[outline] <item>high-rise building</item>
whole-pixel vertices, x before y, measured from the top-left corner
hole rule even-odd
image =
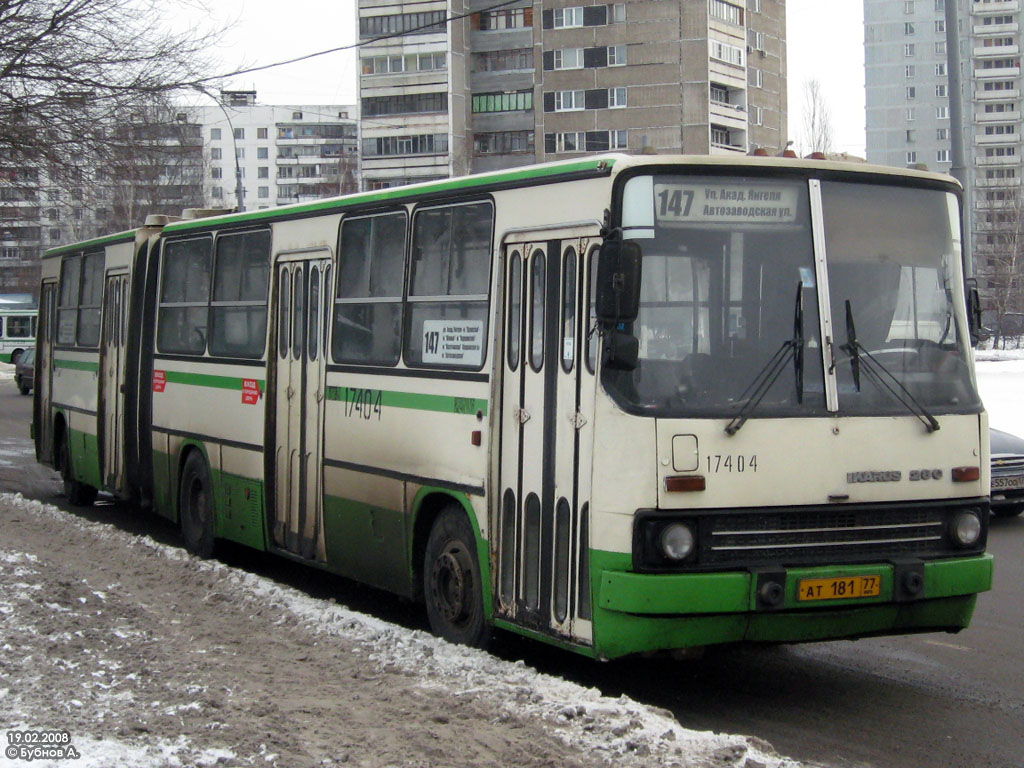
[[[486,0],[427,0],[420,2],[361,0],[358,5],[360,41],[361,158],[364,188],[370,189],[610,150],[696,153],[745,153],[759,146],[775,153],[786,144],[785,0],[634,0],[630,2],[577,4],[580,0],[494,4]]]
[[[864,0],[867,127],[867,158],[870,162],[898,166],[922,165],[937,172],[951,171],[951,133],[947,65],[945,1],[957,2],[961,61],[963,133],[966,168],[968,220],[967,243],[975,271],[991,300],[1007,258],[1007,250],[1024,246],[1024,242],[1007,242],[1007,230],[1015,233],[1020,211],[1019,191],[1022,173],[1021,135],[1020,0]]]

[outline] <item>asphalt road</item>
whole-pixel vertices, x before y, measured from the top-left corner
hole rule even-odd
[[[500,656],[525,659],[528,664],[602,690],[609,695],[622,694],[672,711],[684,727],[759,736],[790,757],[835,768],[1024,768],[1024,518],[993,520],[988,549],[997,557],[995,590],[981,596],[971,627],[958,635],[938,634],[756,649],[728,648],[710,650],[701,660],[642,659],[600,664],[509,635],[499,635],[493,649]],[[0,489],[63,505],[56,475],[35,463],[28,432],[32,398],[20,396],[11,381],[0,381]],[[271,558],[257,558],[229,551],[229,562],[254,569],[317,594],[331,594],[355,607],[410,626],[422,626],[422,616],[396,599]],[[126,528],[142,527],[161,540],[176,536],[163,521],[142,517],[116,504],[88,514]]]

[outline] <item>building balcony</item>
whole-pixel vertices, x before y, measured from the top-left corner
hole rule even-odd
[[[725,155],[746,154],[747,150],[746,146],[727,144],[712,142],[710,146],[710,155]]]
[[[317,154],[316,155],[290,156],[285,157],[278,155],[275,160],[277,165],[293,166],[306,165],[314,165],[324,161],[324,156]]]
[[[1010,77],[1016,77],[1020,75],[1021,69],[1019,65],[1016,66],[996,68],[975,68],[974,73],[975,77],[982,80],[987,79],[1004,79]]]
[[[989,90],[977,89],[975,92],[975,98],[982,101],[1004,101],[1010,99],[1014,99],[1020,97],[1020,92],[1019,88],[1008,90]]]
[[[731,130],[735,129],[744,130],[747,126],[747,113],[746,108],[742,105],[729,104],[715,101],[711,101],[709,107],[709,112],[712,122],[719,124]]]
[[[1013,178],[994,178],[992,179],[980,178],[975,181],[976,188],[1009,188],[1021,186],[1021,178],[1015,177]]]
[[[1002,122],[1019,122],[1021,117],[1021,111],[991,112],[977,111],[974,116],[975,122],[983,123]]]
[[[975,145],[1019,145],[1020,141],[1020,134],[1012,133],[1014,134],[995,134],[991,135],[981,134],[975,134],[974,141]]]
[[[1017,44],[1011,45],[974,47],[973,54],[976,60],[981,59],[1005,56],[1015,56],[1019,54],[1021,47]]]
[[[1009,156],[999,156],[987,157],[983,156],[976,159],[975,164],[980,167],[983,166],[990,167],[1021,166],[1022,157],[1017,155],[1011,155]]]
[[[975,23],[973,31],[976,36],[987,36],[991,35],[1016,33],[1020,27],[1016,22],[1001,24],[993,24],[987,25]]]

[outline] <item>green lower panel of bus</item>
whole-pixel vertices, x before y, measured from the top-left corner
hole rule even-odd
[[[924,563],[924,585],[920,597],[902,602],[894,601],[894,565],[886,564],[790,569],[786,572],[784,595],[778,605],[770,609],[759,608],[755,576],[746,572],[699,574],[641,574],[625,570],[631,566],[630,555],[593,551],[591,558],[595,598],[594,619],[595,655],[610,658],[640,652],[733,642],[797,642],[869,635],[965,629],[973,613],[977,593],[991,589],[994,560],[988,555]],[[800,600],[799,584],[812,580],[851,580],[881,578],[875,594],[853,598]]]
[[[68,435],[74,479],[98,489],[104,488],[101,478],[99,447],[97,435],[70,429]]]
[[[213,480],[216,490],[217,508],[216,536],[220,538],[228,539],[259,550],[265,549],[264,532],[264,494],[262,482],[224,472],[213,471]]]
[[[411,594],[410,571],[407,560],[405,515],[401,512],[324,494],[324,533],[328,563],[331,570],[344,576],[404,595]]]

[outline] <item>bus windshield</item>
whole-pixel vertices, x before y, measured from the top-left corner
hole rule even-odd
[[[828,286],[820,285],[812,235],[811,190],[806,179],[727,176],[666,175],[633,176],[623,188],[622,218],[624,237],[638,241],[643,253],[640,312],[628,329],[639,341],[639,362],[634,370],[604,369],[603,380],[608,391],[628,410],[659,416],[735,417],[753,411],[758,418],[827,414],[826,376],[836,375],[839,414],[876,415],[905,414],[911,406],[942,413],[981,407],[971,379],[963,333],[954,311],[959,251],[956,197],[943,191],[842,182],[822,182],[821,193]],[[822,349],[821,305],[829,300],[835,350]]]

